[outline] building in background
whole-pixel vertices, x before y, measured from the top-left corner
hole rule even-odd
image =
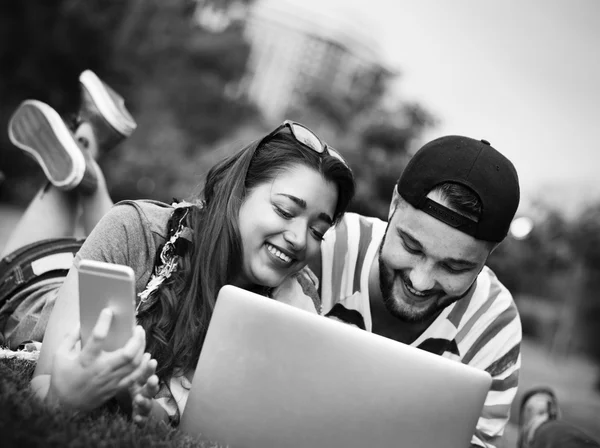
[[[320,2],[316,0],[255,0],[247,9],[234,1],[225,13],[200,0],[197,17],[199,22],[205,27],[219,31],[231,20],[243,20],[247,39],[252,47],[246,75],[239,88],[239,92],[247,95],[260,109],[268,121],[277,121],[283,118],[289,110],[303,100],[310,93],[325,92],[339,98],[351,97],[358,98],[375,94],[381,82],[395,73],[385,63],[373,23],[349,2],[337,5],[333,2]]]

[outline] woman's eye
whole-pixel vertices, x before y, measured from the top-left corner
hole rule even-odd
[[[323,241],[324,237],[324,233],[316,229],[312,229],[311,231],[316,240],[321,241]]]
[[[293,218],[293,214],[277,206],[274,207],[277,213],[285,219],[289,219]]]

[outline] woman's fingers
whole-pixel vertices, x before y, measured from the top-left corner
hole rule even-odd
[[[123,348],[124,355],[132,360],[141,353],[142,354],[144,353],[145,345],[145,333],[142,327],[139,325],[135,327],[134,332],[132,336],[128,341]]]
[[[134,334],[128,341],[124,347],[111,353],[107,359],[107,363],[106,367],[112,370],[119,370],[123,368],[126,370],[133,370],[138,367],[142,360],[145,347],[145,332],[141,326],[137,326],[134,330]]]
[[[80,338],[80,327],[81,326],[77,325],[69,331],[59,346],[58,350],[62,352],[67,353],[71,352],[75,347]]]
[[[152,400],[138,394],[134,399],[133,408],[133,419],[135,423],[140,424],[145,423],[148,419],[151,412],[152,406]]]
[[[143,388],[134,396],[133,403],[133,418],[136,423],[143,423],[148,419],[152,411],[152,407],[153,399],[159,391],[159,378],[153,373],[148,379]]]
[[[133,387],[132,391],[138,390],[143,387],[149,377],[154,373],[156,366],[156,361],[150,359],[150,354],[145,352],[142,362],[131,372],[124,371],[124,375],[119,383],[119,388],[129,388]]]
[[[148,381],[155,373],[157,365],[157,361],[154,359],[148,359],[148,361],[145,369],[140,378],[141,379],[142,379],[144,383]]]
[[[153,374],[153,375],[149,377],[146,386],[145,390],[143,391],[147,398],[154,398],[159,391],[159,380],[157,375]]]
[[[157,360],[155,359],[151,359],[149,362],[148,371],[149,377],[148,381],[149,381],[154,377],[156,378],[157,384],[158,382],[158,378],[155,374],[157,366]]]
[[[149,366],[151,359],[151,355],[148,353],[144,353],[142,360],[138,367],[130,374],[134,379],[135,383],[140,386],[140,387],[144,385],[148,377],[154,373],[154,372]]]
[[[104,342],[109,332],[113,314],[109,308],[104,308],[101,312],[89,338],[86,342],[82,349],[80,359],[84,364],[89,362],[98,357],[102,352]]]

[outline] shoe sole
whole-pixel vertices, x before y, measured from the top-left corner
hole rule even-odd
[[[19,106],[10,119],[8,133],[12,143],[32,156],[38,163],[51,183],[58,188],[65,190],[69,190],[79,185],[84,175],[86,162],[84,156],[66,125],[58,113],[48,105],[35,100],[26,100]]]
[[[79,80],[81,84],[86,90],[94,102],[98,110],[108,123],[116,131],[125,137],[129,137],[137,127],[137,125],[129,113],[125,110],[123,98],[114,92],[111,94],[106,86],[95,73],[90,70],[86,70],[80,74]],[[115,101],[114,95],[117,97]]]

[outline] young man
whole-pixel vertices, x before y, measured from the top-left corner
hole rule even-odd
[[[349,213],[333,232],[328,233],[322,247],[321,266],[315,266],[314,272],[319,273],[324,313],[364,329],[489,372],[494,380],[471,442],[473,446],[494,447],[502,435],[517,388],[520,363],[521,324],[512,296],[485,264],[490,254],[506,236],[518,206],[520,194],[517,174],[513,164],[486,141],[459,136],[445,136],[424,145],[412,158],[395,187],[387,222]]]

